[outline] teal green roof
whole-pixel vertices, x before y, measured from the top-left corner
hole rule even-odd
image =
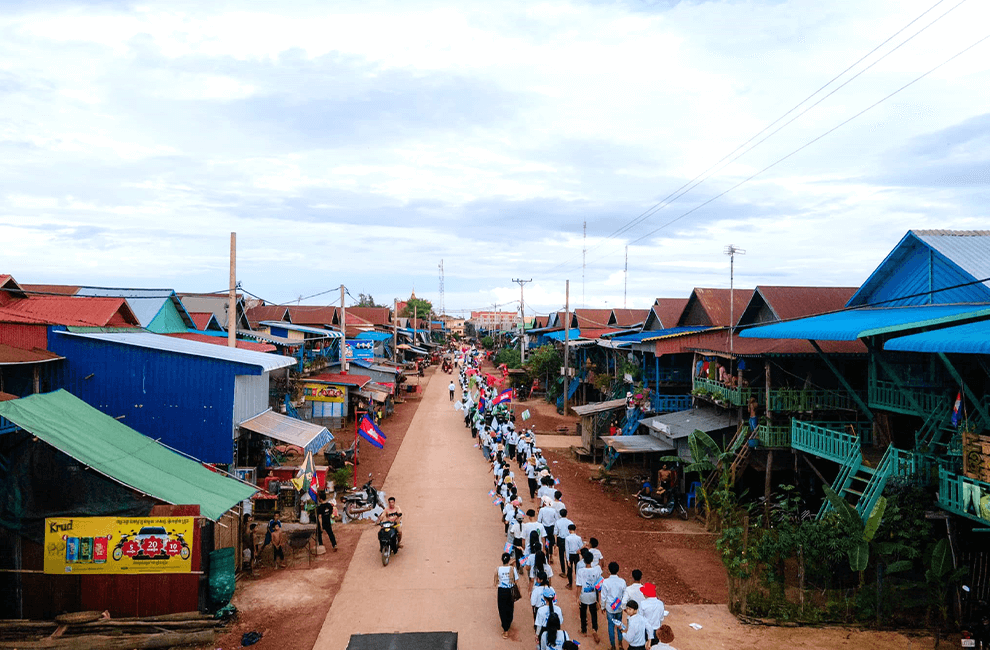
[[[174,505],[198,504],[202,516],[216,520],[232,507],[257,492],[256,488],[209,470],[199,463],[175,452],[96,409],[64,390],[0,402],[0,415],[64,453],[107,477],[139,492]]]

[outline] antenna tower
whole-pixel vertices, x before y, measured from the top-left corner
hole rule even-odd
[[[440,261],[439,268],[439,285],[440,307],[440,315],[445,315],[445,306],[444,302],[445,298],[444,279],[444,273],[443,260]]]
[[[586,256],[587,248],[586,244],[587,240],[587,223],[585,219],[583,223],[583,240],[582,263],[582,307],[586,307],[585,300],[585,283],[586,261]]]

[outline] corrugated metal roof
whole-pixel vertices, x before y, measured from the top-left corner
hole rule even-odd
[[[884,344],[884,350],[933,353],[990,354],[990,320],[979,321],[891,339]]]
[[[274,327],[297,332],[321,335],[325,338],[343,338],[343,335],[337,331],[318,328],[281,321],[263,321],[259,324],[270,328]]]
[[[80,287],[76,285],[42,284],[21,284],[23,290],[29,293],[47,294],[66,295],[70,296],[76,294]]]
[[[378,341],[390,340],[394,337],[392,333],[373,331],[366,331],[358,334],[355,338],[360,339]]]
[[[816,355],[817,352],[809,341],[804,339],[764,339],[742,338],[736,333],[731,350],[731,355],[737,357],[754,357],[784,355]],[[730,356],[730,347],[726,329],[715,332],[702,332],[694,336],[686,337],[677,340],[681,350],[720,354]],[[866,354],[867,349],[864,343],[858,339],[850,341],[837,341],[823,340],[818,342],[820,348],[827,354]],[[664,353],[671,353],[668,349]]]
[[[107,288],[103,287],[80,286],[75,295],[80,296],[103,297],[120,297],[125,298],[142,326],[147,328],[159,313],[166,302],[171,302],[187,328],[195,329],[196,325],[175,293],[172,289]]]
[[[572,410],[579,416],[584,416],[625,407],[626,400],[623,398],[573,407]]]
[[[316,375],[304,379],[307,381],[345,385],[349,385],[356,386],[360,388],[371,382],[371,377],[364,375],[354,374],[350,373],[346,374],[334,373],[324,373]]]
[[[618,453],[651,453],[671,451],[675,449],[675,445],[670,440],[666,440],[650,435],[630,435],[626,436],[600,436],[605,445],[612,448]]]
[[[591,339],[597,339],[609,334],[622,331],[621,329],[613,328],[600,328],[596,329],[588,328],[579,330],[582,338]]]
[[[12,301],[0,309],[0,321],[73,326],[83,326],[104,327],[138,325],[139,321],[124,298],[56,296],[32,296],[28,298]]]
[[[791,286],[758,286],[750,302],[751,303],[762,299],[777,316],[779,320],[789,320],[841,310],[858,289],[857,287],[813,287]]]
[[[293,323],[305,325],[331,325],[337,323],[337,312],[338,308],[333,306],[320,306],[312,305],[300,306],[288,306],[290,319]]]
[[[577,324],[578,328],[597,329],[606,328],[610,326],[612,311],[608,309],[586,309],[582,308],[573,310],[573,314],[577,320]]]
[[[193,312],[189,314],[195,324],[197,331],[220,331],[224,330],[212,312]]]
[[[735,414],[728,412],[720,412],[712,409],[697,408],[656,416],[640,420],[640,423],[657,432],[671,439],[676,439],[686,437],[695,430],[698,429],[707,433],[721,429],[736,427],[738,423],[738,418]]]
[[[299,347],[305,344],[304,339],[290,339],[252,330],[237,330],[237,335],[271,343],[285,347]]]
[[[228,341],[226,334],[220,336],[216,336],[200,332],[186,332],[184,333],[168,333],[163,335],[169,336],[216,345],[228,346]],[[239,340],[235,340],[236,348],[241,349],[265,353],[272,353],[277,350],[276,346],[268,343],[259,343],[252,341]]]
[[[18,399],[20,398],[16,395],[0,391],[0,402],[8,401]]]
[[[378,325],[391,325],[391,309],[387,307],[355,307],[347,307],[346,313],[349,320],[352,315],[357,316],[366,322]]]
[[[614,321],[616,327],[625,328],[644,323],[650,313],[650,309],[624,309],[613,309]]]
[[[33,364],[59,360],[64,358],[41,348],[24,349],[0,343],[0,365],[4,366],[26,364]]]
[[[114,344],[131,346],[207,358],[260,367],[265,371],[271,371],[294,365],[297,361],[290,357],[228,347],[146,332],[121,332],[109,333],[87,332],[73,332],[59,331],[57,335],[86,338]]]
[[[911,230],[914,235],[953,262],[976,279],[982,279],[990,277],[990,230],[955,231],[951,230]],[[983,284],[990,287],[990,281]]]
[[[274,412],[269,410],[237,424],[241,428],[291,444],[299,446],[308,452],[316,454],[328,443],[334,439],[328,430],[324,427]]]
[[[565,341],[565,332],[561,330],[546,333],[545,336],[550,339],[560,341]],[[581,331],[578,329],[570,329],[566,336],[572,341],[573,341],[581,337]]]
[[[649,342],[667,338],[672,336],[685,335],[710,329],[703,327],[673,327],[654,331],[645,331],[638,334],[619,337],[623,340],[629,340],[633,342]]]
[[[976,305],[932,305],[884,308],[861,308],[747,329],[740,334],[743,338],[800,339],[842,341],[852,341],[862,337],[947,324],[960,320],[990,318],[990,304]]]
[[[697,303],[707,317],[708,322],[689,322],[683,319],[678,325],[730,326],[730,313],[737,321],[741,316],[744,309],[753,295],[754,289],[742,289],[700,288],[695,288],[685,309],[685,319],[691,312],[693,303]],[[734,311],[732,306],[734,302]]]
[[[289,315],[288,307],[279,305],[261,305],[246,310],[246,316],[253,326],[264,321],[284,321]]]

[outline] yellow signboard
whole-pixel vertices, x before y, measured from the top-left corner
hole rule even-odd
[[[346,396],[346,387],[337,385],[333,385],[314,383],[305,383],[303,389],[304,399],[308,401],[329,402],[341,403],[345,402]]]
[[[70,518],[48,518],[45,522],[45,545],[44,572],[54,574],[118,574],[185,573],[190,572],[195,517],[74,517]]]

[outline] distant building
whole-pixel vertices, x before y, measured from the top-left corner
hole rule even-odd
[[[483,330],[488,331],[509,331],[518,328],[519,319],[517,311],[471,311],[470,323],[479,331]]]

